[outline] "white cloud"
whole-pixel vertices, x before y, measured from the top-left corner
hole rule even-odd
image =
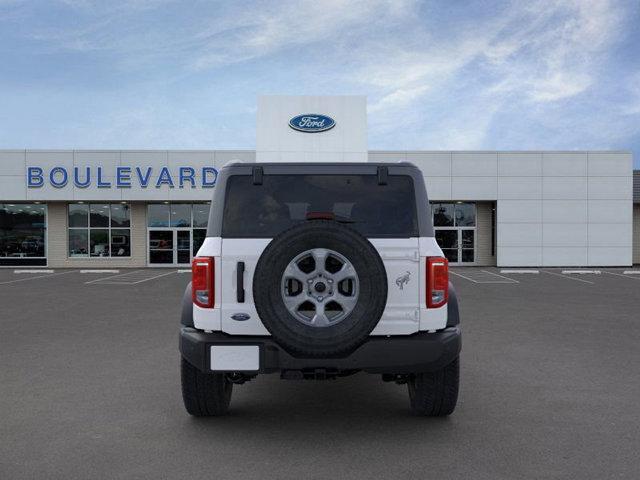
[[[533,83],[529,97],[535,102],[550,102],[568,98],[583,92],[592,84],[592,80],[588,74],[584,73],[569,73],[560,71],[556,71],[552,76],[548,76]]]
[[[132,2],[102,2],[95,0],[64,0],[65,9],[76,11],[82,20],[71,29],[49,22],[33,30],[30,39],[40,40],[40,53],[73,51],[90,59],[97,54],[122,76],[144,74],[158,83],[157,96],[140,103],[127,115],[125,110],[113,109],[116,120],[110,139],[127,133],[130,124],[143,123],[148,126],[135,131],[136,138],[161,141],[174,134],[198,145],[212,138],[206,120],[190,119],[186,111],[174,116],[167,109],[155,110],[151,105],[165,93],[164,86],[180,76],[180,89],[193,89],[193,97],[218,102],[211,107],[245,112],[247,121],[253,121],[254,113],[246,112],[247,96],[295,86],[280,83],[296,75],[308,75],[305,93],[363,93],[369,96],[371,146],[389,148],[499,148],[511,139],[540,149],[584,136],[604,143],[617,137],[616,130],[628,136],[640,129],[636,116],[640,113],[639,77],[615,79],[627,93],[623,103],[604,98],[613,89],[603,79],[617,40],[635,26],[628,20],[630,5],[623,0],[538,0],[494,4],[495,15],[474,4],[429,5],[415,0],[360,0],[225,2],[201,5],[190,10],[163,0],[139,0]],[[167,8],[177,10],[178,21],[167,20]],[[179,109],[183,97],[170,104]],[[194,87],[181,79],[196,80]],[[574,126],[570,133],[564,125]]]
[[[438,145],[443,141],[471,148],[481,148],[486,145],[494,114],[519,108],[543,108],[547,104],[569,101],[596,86],[609,50],[622,31],[624,7],[613,1],[559,1],[517,2],[495,17],[487,20],[466,19],[459,24],[449,25],[449,30],[457,33],[436,37],[427,29],[407,27],[413,37],[410,49],[405,36],[386,43],[378,56],[373,54],[349,78],[374,94],[371,111],[377,112],[377,122],[381,127],[391,123],[380,117],[397,118],[400,112],[416,110],[420,104],[447,109],[447,121],[429,127],[423,138],[435,138]],[[469,101],[477,106],[477,121],[468,121]],[[427,112],[424,116],[439,116],[438,112]],[[473,95],[464,95],[463,89],[473,91]]]
[[[382,97],[379,101],[368,107],[368,112],[377,112],[389,108],[399,108],[407,105],[419,98],[429,89],[429,85],[424,85],[416,87],[404,89],[402,88],[395,90],[391,93]]]
[[[347,37],[356,38],[366,34],[365,30],[381,22],[391,22],[406,18],[410,11],[412,2],[402,1],[368,0],[327,0],[320,2],[305,2],[285,1],[262,3],[261,8],[236,11],[227,18],[215,18],[196,35],[203,40],[192,63],[196,69],[214,68],[233,63],[244,62],[272,54],[280,50],[320,43],[325,45],[329,51],[334,50],[341,40]],[[221,35],[220,24],[227,35]]]

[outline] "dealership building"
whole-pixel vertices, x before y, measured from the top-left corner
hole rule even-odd
[[[155,150],[0,150],[0,267],[104,268],[109,267],[168,267],[187,266],[205,238],[213,191],[219,169],[228,162],[410,162],[421,168],[427,187],[437,240],[452,264],[476,266],[629,266],[640,261],[640,172],[634,172],[631,152],[607,151],[370,151],[367,147],[367,120],[365,96],[265,96],[258,99],[256,150],[205,150],[199,151]]]

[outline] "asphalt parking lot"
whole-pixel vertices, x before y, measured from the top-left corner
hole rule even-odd
[[[637,478],[640,471],[640,275],[625,274],[623,269],[600,269],[600,274],[563,274],[561,269],[542,269],[537,273],[505,273],[496,268],[453,269],[452,279],[460,297],[464,333],[460,398],[457,411],[446,420],[410,417],[406,388],[363,374],[327,382],[281,381],[277,376],[263,376],[236,388],[229,417],[195,420],[184,412],[180,395],[177,342],[180,300],[190,274],[171,270],[123,270],[117,273],[83,273],[67,270],[38,274],[0,270],[0,479],[266,478],[393,478],[406,479]]]

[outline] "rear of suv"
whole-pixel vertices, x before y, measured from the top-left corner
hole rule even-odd
[[[192,281],[187,287],[183,302],[180,343],[183,400],[187,411],[194,416],[223,415],[229,408],[233,384],[242,384],[260,374],[279,373],[282,379],[323,379],[341,377],[361,372],[380,374],[383,380],[408,385],[411,411],[417,415],[440,416],[451,414],[457,403],[461,338],[457,297],[448,277],[448,264],[435,240],[426,189],[420,169],[409,163],[266,163],[229,165],[220,170],[212,204],[207,237],[192,264]]]

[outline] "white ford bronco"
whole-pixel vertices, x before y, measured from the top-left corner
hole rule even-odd
[[[233,163],[220,170],[213,200],[206,239],[192,263],[192,281],[187,287],[183,302],[180,339],[182,390],[186,412],[196,416],[222,415],[228,411],[233,385],[243,383],[259,374],[279,373],[282,379],[329,379],[363,372],[381,374],[383,380],[407,385],[412,413],[438,417],[452,413],[457,403],[461,341],[457,298],[448,277],[448,264],[435,240],[426,189],[420,169],[409,163]]]

